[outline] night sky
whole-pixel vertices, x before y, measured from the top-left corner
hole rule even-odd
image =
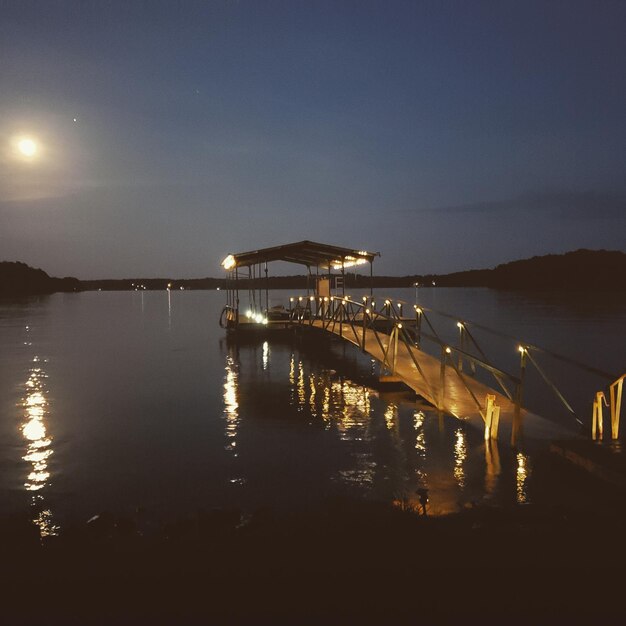
[[[84,278],[221,276],[219,262],[229,253],[306,239],[382,252],[376,273],[397,274],[446,272],[494,265],[514,259],[581,248],[626,249],[626,2],[597,1],[382,2],[224,0],[212,2],[1,0],[0,13],[0,260],[20,260],[56,275]]]

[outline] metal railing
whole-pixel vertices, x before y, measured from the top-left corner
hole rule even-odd
[[[465,378],[464,367],[469,368],[469,376],[475,376],[478,368],[486,373],[515,406],[512,439],[516,439],[520,433],[525,381],[528,366],[534,368],[542,381],[577,424],[582,427],[583,422],[561,390],[551,379],[539,361],[539,355],[545,355],[613,382],[608,389],[610,398],[612,433],[614,439],[618,434],[623,382],[626,374],[620,378],[567,357],[473,322],[467,321],[443,312],[416,305],[412,306],[398,300],[384,299],[377,310],[375,297],[363,297],[361,302],[345,297],[335,296],[290,298],[290,320],[298,325],[318,325],[356,344],[364,351],[367,331],[371,331],[383,355],[381,366],[394,375],[399,343],[405,348],[438,408],[443,410],[445,387],[445,367],[450,366],[469,394],[485,421],[489,408],[481,404]],[[519,355],[519,372],[516,376],[490,362],[471,329],[476,329],[516,342]],[[441,368],[439,390],[434,390],[422,371],[416,353],[422,351],[425,340],[431,342],[439,353]],[[457,346],[443,340],[429,317],[429,312],[454,320],[459,330]],[[593,436],[598,431],[602,433],[601,416],[601,404],[594,401]],[[409,310],[412,315],[406,315],[404,310]]]
[[[619,428],[623,388],[623,384],[626,377],[625,373],[608,386],[609,398],[608,403],[604,391],[598,391],[593,402],[592,415],[592,438],[595,440],[603,440],[603,405],[610,408],[611,430],[611,438],[616,441],[619,436]]]
[[[481,356],[477,356],[458,346],[451,345],[442,340],[424,312],[420,308],[415,308],[415,319],[404,317],[405,302],[385,300],[377,310],[375,299],[366,297],[359,302],[346,297],[331,296],[323,298],[309,297],[290,298],[291,318],[294,323],[311,326],[315,324],[359,346],[361,350],[366,351],[366,340],[370,330],[382,354],[381,367],[395,376],[398,352],[400,344],[410,358],[428,391],[430,398],[439,409],[444,409],[445,395],[445,367],[450,366],[463,385],[483,419],[487,419],[488,407],[481,403],[463,374],[463,362],[468,363],[473,373],[479,367],[493,375],[502,386],[506,394],[515,404],[515,420],[519,422],[521,411],[521,386],[524,379],[491,365],[481,351]],[[436,390],[424,373],[417,355],[422,350],[421,345],[424,340],[430,340],[439,347],[440,371],[439,386]],[[514,386],[515,391],[512,395],[504,381]],[[432,332],[426,331],[421,327],[424,321]]]

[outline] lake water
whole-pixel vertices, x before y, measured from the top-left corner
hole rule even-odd
[[[532,450],[513,450],[504,442],[487,450],[480,432],[401,393],[384,393],[376,390],[377,366],[353,347],[290,332],[237,340],[217,326],[224,293],[188,290],[182,292],[85,292],[0,302],[0,517],[29,516],[46,535],[106,510],[122,516],[140,513],[148,523],[156,524],[215,507],[237,507],[242,509],[310,507],[329,497],[342,496],[414,503],[416,488],[428,488],[431,514],[446,513],[485,499],[523,503],[532,499]],[[479,289],[436,289],[420,289],[420,305],[456,314],[619,375],[626,367],[626,300],[623,295],[532,296]],[[594,391],[601,388],[600,380],[547,358],[543,363],[580,414],[588,418]],[[513,371],[516,366],[515,342],[489,336],[474,333],[490,356]],[[529,406],[558,402],[539,389],[540,377],[529,380]],[[554,419],[573,427],[571,416],[560,407],[546,409]],[[443,335],[455,336],[455,322],[439,317]],[[413,290],[397,290],[393,295],[413,304]],[[272,293],[274,303],[290,294]]]

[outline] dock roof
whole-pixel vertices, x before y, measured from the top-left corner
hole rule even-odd
[[[304,265],[308,267],[314,267],[340,269],[362,264],[373,261],[381,253],[373,253],[366,251],[319,243],[306,240],[298,242],[246,252],[228,255],[221,264],[225,269],[230,270],[236,267],[244,267],[271,261],[284,261]]]

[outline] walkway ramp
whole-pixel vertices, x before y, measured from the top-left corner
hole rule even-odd
[[[395,365],[393,374],[420,396],[439,409],[484,431],[485,421],[483,417],[487,394],[496,396],[495,402],[500,408],[499,438],[512,438],[516,406],[507,396],[478,381],[472,376],[449,365],[443,367],[440,360],[425,352],[414,348],[410,349],[404,341],[397,341],[395,352]],[[389,343],[394,340],[393,336],[376,332],[368,328],[363,329],[347,324],[330,324],[323,320],[312,320],[308,326],[333,334],[356,346],[381,363],[389,363]],[[526,437],[542,439],[553,439],[560,436],[571,436],[572,432],[522,408],[519,413]]]

